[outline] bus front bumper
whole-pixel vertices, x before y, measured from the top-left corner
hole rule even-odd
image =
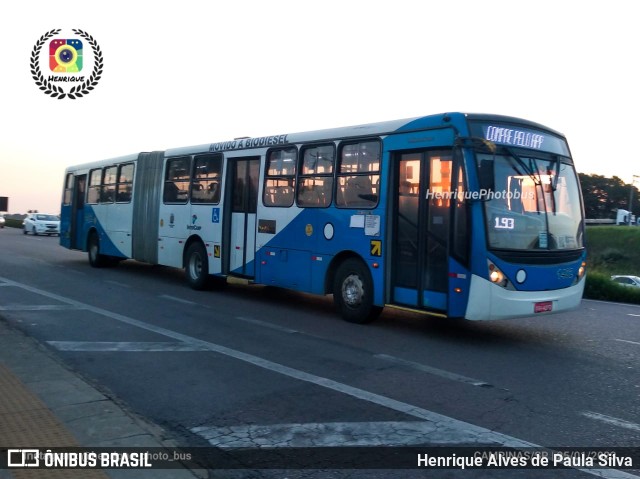
[[[489,281],[473,274],[471,278],[469,300],[465,316],[467,320],[491,320],[546,315],[570,310],[578,307],[582,298],[585,282],[585,276],[575,285],[564,289],[545,291],[518,291],[508,290],[494,284]]]

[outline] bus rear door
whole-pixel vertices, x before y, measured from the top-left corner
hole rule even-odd
[[[228,188],[225,204],[225,210],[224,218],[230,218],[229,223],[224,225],[223,259],[225,270],[228,274],[249,278],[253,278],[255,274],[255,263],[256,225],[260,162],[260,157],[249,157],[245,158],[229,158],[227,182]]]
[[[84,211],[87,174],[74,176],[73,185],[73,190],[71,200],[71,207],[69,219],[70,220],[69,229],[69,244],[62,245],[71,249],[84,250],[86,246],[85,242],[84,225]]]

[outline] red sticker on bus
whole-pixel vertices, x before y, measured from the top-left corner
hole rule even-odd
[[[546,302],[542,302],[534,303],[534,313],[550,312],[553,308],[553,304],[550,300]]]

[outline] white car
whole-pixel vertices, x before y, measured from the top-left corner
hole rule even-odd
[[[60,233],[60,219],[57,215],[36,213],[32,213],[27,215],[23,222],[23,233],[26,234],[30,232],[35,235],[43,234],[50,235],[54,234],[59,235]]]
[[[613,281],[624,286],[635,287],[640,288],[640,277],[636,276],[628,275],[615,275],[611,276],[612,281]]]
[[[0,215],[0,228],[4,228],[5,226],[5,222],[6,222],[4,217],[1,213]]]

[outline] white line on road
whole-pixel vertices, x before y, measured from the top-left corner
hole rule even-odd
[[[402,365],[434,375],[442,377],[447,379],[465,383],[476,386],[485,387],[492,387],[492,385],[486,382],[479,380],[467,377],[451,372],[419,363],[384,354],[375,354],[374,357]]]
[[[0,311],[45,311],[68,310],[74,310],[83,309],[85,308],[73,305],[64,304],[62,305],[24,305],[17,304],[13,305],[0,306]]]
[[[602,414],[588,411],[584,411],[582,415],[589,418],[603,422],[620,427],[636,431],[640,431],[640,424],[633,423],[625,420]]]
[[[106,352],[159,352],[176,351],[181,352],[206,351],[209,349],[182,342],[100,342],[78,341],[47,341],[48,344],[61,351]]]
[[[291,334],[295,333],[299,333],[299,331],[282,326],[268,322],[250,318],[242,317],[236,317],[236,319],[247,323],[252,324],[286,333]]]
[[[207,350],[248,363],[263,369],[334,391],[432,423],[440,437],[447,437],[449,430],[454,437],[461,433],[466,433],[474,439],[465,443],[467,444],[502,446],[516,448],[542,448],[542,446],[447,416],[404,402],[290,367],[254,355],[202,340],[171,330],[84,303],[24,284],[0,277],[0,281],[4,281],[30,292],[73,305],[120,322],[162,335],[193,345],[201,346]],[[614,469],[591,469],[578,467],[576,469],[592,475],[609,479],[638,479],[638,476]]]
[[[159,295],[160,298],[166,299],[177,302],[185,304],[193,305],[197,305],[198,303],[180,298],[169,295],[168,295],[162,294],[164,295]]]
[[[628,343],[638,345],[640,345],[640,342],[637,342],[628,340],[618,339],[614,339],[615,341]]]
[[[627,313],[628,316],[640,317],[640,314],[637,314]]]
[[[129,288],[132,287],[128,284],[112,280],[104,280],[105,283],[112,284],[121,287],[125,288]]]

